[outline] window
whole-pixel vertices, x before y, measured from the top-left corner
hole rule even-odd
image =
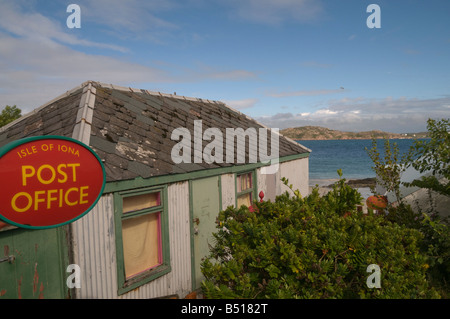
[[[117,245],[118,255],[118,272],[120,287],[119,291],[125,292],[167,273],[170,271],[170,267],[168,247],[168,234],[166,206],[164,203],[165,193],[166,189],[156,189],[142,190],[138,192],[124,192],[119,194],[115,204],[121,209],[117,209],[116,226],[118,241]]]
[[[248,172],[250,173],[238,174],[236,178],[236,189],[237,207],[244,205],[249,207],[252,205],[254,198],[254,177],[252,172]]]

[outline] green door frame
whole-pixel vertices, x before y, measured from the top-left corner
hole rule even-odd
[[[192,292],[201,287],[196,286],[196,267],[195,246],[194,211],[193,184],[195,181],[217,177],[218,181],[218,188],[217,186],[219,201],[218,205],[219,207],[219,213],[222,209],[222,186],[221,175],[216,175],[214,176],[202,177],[191,179],[189,181],[189,201],[190,223],[190,237],[191,259],[191,264]]]

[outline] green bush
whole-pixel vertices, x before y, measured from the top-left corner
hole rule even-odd
[[[450,230],[448,218],[443,218],[437,213],[426,214],[421,212],[415,212],[410,205],[401,202],[395,206],[392,205],[388,207],[388,211],[385,218],[390,221],[419,231],[423,236],[420,247],[421,252],[427,256],[428,272],[427,270],[428,279],[433,286],[436,287],[443,298],[450,298]]]
[[[439,294],[428,284],[426,277],[427,267],[427,256],[420,252],[423,236],[420,231],[388,221],[382,216],[371,214],[365,215],[356,209],[362,198],[340,180],[328,195],[321,197],[316,188],[308,197],[301,197],[297,191],[292,198],[287,192],[276,198],[275,202],[267,201],[254,204],[254,212],[250,212],[247,207],[234,208],[230,207],[220,213],[217,222],[217,231],[214,235],[216,241],[209,256],[202,263],[202,271],[206,279],[201,285],[206,298],[379,298],[440,298]],[[369,288],[366,281],[371,274],[367,272],[367,267],[372,264],[380,266],[380,280],[381,288]],[[338,198],[343,195],[347,197],[345,204]]]
[[[450,298],[450,230],[448,217],[444,218],[432,203],[432,193],[427,193],[430,197],[430,205],[423,211],[413,210],[410,205],[406,204],[400,193],[401,184],[408,187],[414,186],[433,191],[445,196],[450,196],[450,167],[448,159],[450,155],[450,119],[437,120],[429,119],[427,123],[428,135],[427,139],[416,140],[401,160],[398,145],[386,139],[384,141],[384,159],[380,154],[376,140],[372,139],[372,148],[366,150],[374,165],[373,169],[377,176],[377,183],[396,196],[395,202],[389,203],[387,209],[386,219],[391,222],[417,230],[423,235],[420,247],[420,251],[427,256],[427,279],[439,292],[443,298]],[[411,182],[401,182],[401,173],[411,166],[421,173],[432,172],[429,176],[424,176]]]

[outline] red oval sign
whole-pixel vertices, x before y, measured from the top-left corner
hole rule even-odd
[[[102,195],[105,184],[105,172],[103,164],[93,150],[79,141],[70,138],[58,136],[41,136],[23,139],[13,142],[0,149],[0,174],[1,178],[0,187],[0,218],[7,223],[21,227],[35,229],[57,227],[72,222],[81,217],[91,210]]]

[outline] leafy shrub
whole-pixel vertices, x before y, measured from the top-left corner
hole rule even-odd
[[[430,283],[435,286],[444,298],[450,298],[450,231],[448,219],[442,217],[442,212],[438,212],[432,203],[430,191],[430,204],[425,211],[413,210],[410,205],[406,204],[400,194],[400,188],[402,184],[408,187],[414,186],[433,191],[445,196],[450,196],[450,167],[448,159],[450,155],[450,119],[445,119],[438,120],[428,119],[427,125],[429,139],[415,140],[409,151],[400,159],[398,146],[384,139],[384,158],[382,158],[378,149],[376,139],[372,140],[372,149],[366,149],[374,165],[373,169],[377,176],[377,183],[396,196],[396,202],[388,204],[386,219],[394,223],[418,230],[423,236],[420,247],[421,252],[427,255],[427,276]],[[429,176],[424,176],[411,182],[401,182],[401,173],[411,166],[421,173],[432,172]]]
[[[448,218],[442,218],[438,213],[427,214],[414,211],[411,206],[401,202],[396,206],[389,206],[385,218],[394,223],[405,226],[418,231],[422,234],[423,238],[421,242],[420,249],[427,257],[427,277],[431,284],[437,288],[441,295],[445,298],[450,298],[450,230]]]
[[[431,176],[424,176],[409,183],[403,183],[408,186],[418,186],[418,187],[432,190],[446,196],[450,196],[450,132],[450,118],[438,120],[428,119],[427,124],[429,139],[425,140],[416,140],[412,146],[406,159],[407,167],[412,166],[421,173],[431,171]],[[442,177],[438,178],[439,174]],[[443,177],[446,179],[441,179]]]
[[[297,192],[292,198],[287,192],[277,197],[275,201],[254,202],[254,213],[244,206],[237,208],[230,207],[220,213],[217,222],[217,231],[214,235],[216,240],[209,257],[202,262],[202,271],[206,279],[202,284],[203,292],[207,298],[381,298],[439,298],[439,294],[426,281],[427,257],[418,250],[423,240],[422,232],[388,221],[382,216],[371,214],[365,215],[357,210],[356,206],[362,198],[341,181],[335,184],[333,190],[326,196],[321,197],[316,187],[309,196],[303,197]],[[367,279],[371,274],[367,272],[367,266],[375,264],[381,268],[380,279],[381,288],[368,288]],[[342,195],[346,196],[345,206],[338,198]]]

